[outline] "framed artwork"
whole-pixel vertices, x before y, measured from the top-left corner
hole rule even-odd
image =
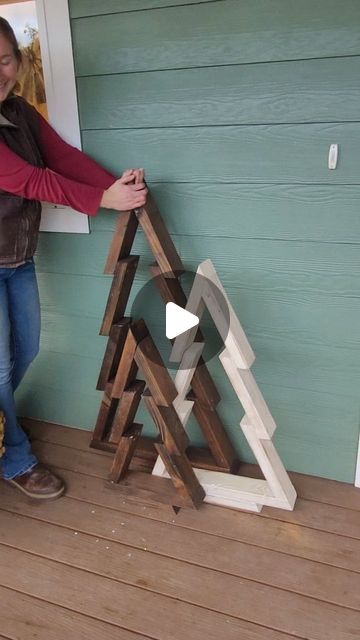
[[[52,125],[63,138],[74,147],[81,148],[81,142],[70,25],[70,20],[67,0],[0,0],[0,15],[8,20],[14,30],[23,54],[23,63],[19,78],[18,92],[34,106]],[[43,203],[41,230],[74,233],[89,233],[88,217],[65,206]]]

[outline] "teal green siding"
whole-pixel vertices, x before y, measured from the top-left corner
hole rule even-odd
[[[360,150],[359,139],[360,3],[355,0],[302,0],[258,0],[179,1],[151,0],[69,0],[83,144],[84,150],[118,175],[128,166],[142,166],[186,267],[194,270],[201,259],[211,258],[257,354],[253,372],[278,425],[274,440],[288,469],[353,482],[359,433],[360,334],[359,257],[360,227]],[[92,235],[42,234],[37,260],[42,303],[43,325],[41,353],[19,393],[20,410],[31,416],[92,430],[101,398],[95,387],[106,339],[97,335],[112,279],[101,274],[117,216],[104,212],[91,221]],[[243,459],[253,459],[238,426],[243,412],[216,359],[210,366],[224,399],[219,410]],[[131,299],[148,279],[147,264],[152,260],[144,238],[140,232],[133,250],[142,256]],[[327,170],[328,147],[333,142],[341,145],[337,171]],[[156,313],[148,319],[160,349],[168,349]],[[194,443],[202,440],[195,424],[191,425]],[[145,411],[141,410],[148,434],[153,430]]]

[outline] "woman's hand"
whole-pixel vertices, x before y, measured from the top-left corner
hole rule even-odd
[[[106,208],[121,211],[126,211],[141,207],[145,204],[148,191],[144,182],[144,169],[131,169],[124,172],[120,178],[111,185],[108,189],[104,191],[100,206]]]

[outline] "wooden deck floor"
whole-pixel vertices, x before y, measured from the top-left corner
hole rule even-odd
[[[259,515],[204,505],[198,512],[184,509],[176,516],[170,507],[155,502],[153,492],[159,479],[134,471],[121,489],[110,490],[104,483],[109,466],[108,454],[88,450],[89,433],[41,424],[37,426],[34,448],[41,459],[59,471],[69,485],[67,495],[58,501],[40,505],[32,503],[0,481],[0,638],[52,640],[139,640],[144,637],[163,640],[287,640],[298,638],[309,640],[355,640],[360,638],[360,491],[348,485],[296,474],[292,475],[299,497],[294,513],[267,508]]]

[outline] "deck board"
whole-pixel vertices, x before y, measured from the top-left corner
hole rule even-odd
[[[5,622],[0,628],[5,638],[57,640],[67,633],[78,639],[118,637],[125,640],[136,640],[143,636],[160,640],[190,638],[194,640],[211,639],[287,640],[299,638],[310,640],[349,640],[357,638],[360,625],[360,594],[358,590],[360,566],[359,492],[351,486],[292,473],[300,497],[293,512],[265,508],[260,515],[205,505],[198,511],[183,508],[176,517],[170,506],[156,501],[156,491],[165,481],[137,471],[131,471],[123,486],[110,489],[106,482],[110,459],[107,454],[88,449],[89,432],[26,421],[33,434],[33,447],[41,459],[59,471],[68,485],[67,495],[60,500],[44,504],[33,504],[5,483],[0,483],[0,612]],[[169,497],[173,488],[166,484]]]

